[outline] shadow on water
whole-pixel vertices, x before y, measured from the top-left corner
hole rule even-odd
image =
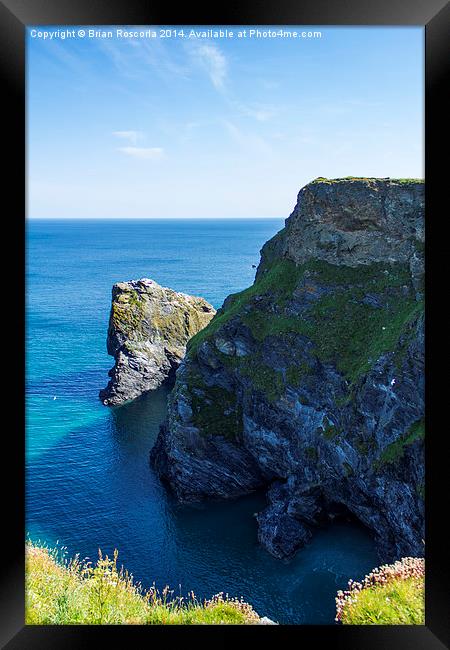
[[[111,422],[111,435],[117,443],[119,445],[133,441],[139,444],[142,440],[144,434],[146,444],[150,443],[152,447],[156,439],[160,425],[165,419],[167,412],[167,398],[169,391],[168,387],[164,386],[159,389],[143,395],[135,400],[122,406],[109,409]],[[146,434],[151,435],[148,438]]]
[[[226,295],[251,285],[260,248],[283,224],[283,219],[271,221],[213,222],[115,223],[28,223],[27,416],[26,516],[30,537],[67,546],[68,554],[95,559],[99,548],[109,554],[117,547],[120,561],[145,587],[170,585],[177,591],[180,583],[184,593],[192,589],[200,599],[221,591],[247,599],[257,611],[283,623],[333,623],[335,593],[351,578],[358,579],[378,564],[373,543],[367,532],[355,523],[340,522],[317,532],[309,545],[288,564],[274,559],[258,544],[254,514],[265,506],[265,496],[259,493],[232,502],[203,504],[195,508],[181,507],[164,488],[149,465],[149,453],[166,413],[166,387],[117,409],[108,409],[98,401],[98,390],[106,385],[111,359],[106,356],[105,341],[112,283],[126,279],[147,276],[187,294],[202,295],[218,308]]]
[[[337,589],[345,587],[349,577],[360,578],[377,564],[373,544],[366,530],[354,522],[339,522],[317,532],[310,544],[288,563],[273,559],[258,543],[254,514],[265,506],[264,494],[257,493],[235,501],[203,504],[193,507],[179,506],[163,486],[149,465],[149,453],[166,413],[167,389],[162,388],[129,404],[113,409],[104,408],[104,417],[92,424],[74,429],[53,447],[29,464],[27,476],[27,526],[33,538],[40,537],[54,544],[57,539],[68,547],[68,552],[94,558],[100,546],[105,553],[118,547],[120,560],[146,588],[154,582],[160,588],[168,584],[177,590],[180,583],[184,593],[192,589],[201,598],[223,591],[247,599],[260,613],[285,623],[332,623],[334,616],[334,597]],[[47,479],[51,467],[53,481]]]

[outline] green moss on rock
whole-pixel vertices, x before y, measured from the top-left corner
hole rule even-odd
[[[230,297],[205,329],[192,338],[188,346],[188,354],[194,355],[202,342],[213,337],[216,332],[229,321],[237,317],[249,328],[254,338],[260,342],[270,336],[278,337],[290,333],[304,335],[314,343],[313,355],[322,361],[332,363],[351,383],[367,372],[383,354],[394,352],[406,331],[413,332],[412,325],[423,312],[423,303],[416,301],[408,266],[404,264],[377,263],[355,267],[339,266],[316,260],[298,266],[289,260],[283,259],[275,264],[249,288]],[[314,280],[315,284],[329,289],[298,313],[289,307],[295,290],[305,289],[299,285],[306,280]],[[379,297],[380,305],[375,305],[366,300],[367,295]],[[293,367],[287,380],[295,382],[297,370]]]
[[[263,363],[259,356],[254,356],[250,358],[243,358],[238,361],[238,370],[242,376],[250,379],[253,387],[257,390],[262,391],[270,402],[276,401],[284,391],[285,387],[285,382],[283,378],[283,374],[281,370],[277,370]]]
[[[207,326],[190,340],[187,349],[188,355],[194,356],[202,342],[212,337],[219,329],[233,318],[242,314],[255,297],[271,294],[282,295],[289,295],[294,290],[300,271],[293,262],[286,260],[282,260],[273,265],[269,272],[265,274],[251,286],[243,291],[229,296],[224,306],[218,310],[214,317]]]
[[[203,387],[196,391],[191,390],[191,399],[193,415],[193,423],[204,435],[211,435],[222,436],[229,439],[236,439],[242,432],[242,409],[236,398],[235,394],[219,386],[205,386],[203,383]]]
[[[134,336],[141,331],[141,324],[144,312],[144,306],[137,292],[128,292],[120,295],[118,299],[112,302],[111,309],[111,324],[114,329],[121,332],[127,336]]]
[[[419,440],[425,439],[425,424],[424,419],[420,419],[413,424],[405,434],[390,444],[384,449],[376,463],[376,467],[379,468],[385,465],[397,463],[404,455],[406,447]]]
[[[312,374],[312,369],[308,363],[303,361],[289,366],[286,370],[286,377],[287,383],[295,387],[299,386],[304,378],[308,375]]]

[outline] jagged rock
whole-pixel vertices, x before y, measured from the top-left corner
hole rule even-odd
[[[269,552],[275,557],[282,559],[288,559],[292,557],[298,549],[305,545],[310,540],[312,536],[311,528],[304,525],[301,521],[290,515],[281,507],[273,505],[257,515],[258,529],[258,539]]]
[[[240,496],[265,485],[268,489],[268,508],[257,515],[260,542],[276,557],[290,557],[309,539],[314,528],[337,516],[354,516],[373,532],[382,561],[423,554],[424,524],[424,347],[423,280],[424,187],[421,181],[378,179],[318,179],[301,190],[296,205],[283,230],[263,246],[254,285],[241,293],[229,296],[208,327],[190,341],[169,402],[168,417],[151,455],[158,472],[169,484],[180,501]]]
[[[100,391],[99,396],[105,405],[117,405],[137,397],[146,391],[158,388],[163,382],[171,378],[184,356],[187,342],[190,338],[207,325],[215,313],[214,308],[202,298],[191,296],[162,287],[152,280],[144,278],[140,280],[118,283],[112,287],[112,300],[107,341],[107,352],[115,358],[115,365],[109,372],[110,380],[106,388]]]

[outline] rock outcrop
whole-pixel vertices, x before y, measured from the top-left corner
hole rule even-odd
[[[310,539],[314,528],[336,517],[354,516],[374,533],[382,561],[409,555],[424,555],[424,320],[423,316],[424,186],[422,181],[385,179],[318,179],[300,190],[296,205],[283,230],[263,246],[254,284],[243,292],[229,296],[208,326],[190,340],[169,401],[169,412],[150,457],[179,500],[189,502],[207,498],[233,498],[263,487],[267,489],[268,506],[257,515],[259,541],[276,557],[289,558]]]
[[[191,296],[162,287],[152,280],[144,278],[140,280],[118,283],[112,287],[112,301],[107,340],[107,351],[115,360],[115,365],[109,372],[110,380],[106,388],[100,391],[99,396],[105,405],[117,405],[137,397],[147,391],[158,388],[163,382],[171,379],[184,356],[188,340],[208,324],[215,313],[214,308],[202,298]]]

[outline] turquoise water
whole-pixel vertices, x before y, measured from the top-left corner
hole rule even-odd
[[[217,308],[228,294],[251,285],[262,244],[284,225],[281,219],[268,220],[29,221],[27,225],[26,470],[26,504],[27,530],[33,539],[65,545],[69,553],[96,559],[98,547],[109,553],[119,548],[119,560],[145,587],[169,585],[177,591],[193,591],[201,598],[223,591],[249,600],[258,612],[282,623],[312,624],[333,623],[335,590],[345,587],[349,578],[360,578],[378,563],[368,532],[352,523],[339,523],[317,533],[311,543],[288,564],[274,559],[257,544],[254,513],[264,507],[264,495],[255,495],[233,502],[181,508],[159,483],[147,460],[166,410],[166,391],[161,389],[121,408],[109,409],[98,401],[98,390],[105,386],[112,361],[105,350],[112,283],[146,276],[176,290],[203,296]]]

